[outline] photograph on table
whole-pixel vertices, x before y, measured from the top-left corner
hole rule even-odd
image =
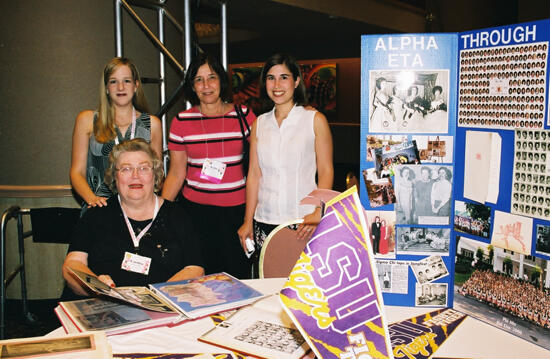
[[[427,164],[425,165],[401,165],[396,167],[396,172],[394,177],[396,200],[396,204],[395,208],[397,216],[396,223],[401,224],[446,225],[450,224],[452,185],[452,166],[445,166],[439,165]]]
[[[395,211],[385,211],[367,210],[366,212],[367,224],[369,227],[372,247],[375,257],[390,258],[395,258]]]
[[[382,148],[382,147],[395,145],[407,141],[407,135],[367,135],[367,157],[366,161],[370,162],[374,161],[374,150],[378,148]]]
[[[415,306],[445,307],[447,306],[448,294],[447,296],[448,284],[446,283],[428,283],[424,284],[416,283],[415,286]]]
[[[407,227],[396,227],[396,248],[397,254],[411,254],[418,255],[433,254],[448,255],[449,251],[450,237],[450,229],[448,228]]]
[[[511,196],[511,213],[548,220],[550,219],[550,131],[544,130],[526,130],[516,129],[514,141],[515,147],[513,181]]]
[[[536,246],[535,250],[537,254],[545,255],[546,256],[550,256],[550,226],[546,225],[542,225],[538,224],[536,227]]]
[[[387,145],[374,150],[374,159],[376,172],[379,178],[394,176],[394,170],[396,166],[408,164],[420,164],[418,149],[414,140],[412,141],[405,141],[401,143],[392,145]]]
[[[398,71],[394,70],[377,71],[371,70],[370,75],[369,103],[371,103],[369,117],[369,132],[406,133],[418,132],[423,133],[448,133],[448,119],[447,106],[449,99],[449,70]]]
[[[388,259],[380,259],[376,258],[376,263],[380,287],[382,292],[400,294],[408,294],[408,279],[409,273],[408,266],[408,261],[403,261]],[[389,285],[387,282],[389,279]]]
[[[491,239],[491,244],[498,247],[523,254],[530,255],[531,253],[532,235],[533,219],[508,213],[507,212],[495,211],[494,218],[494,222]]]
[[[527,255],[493,246],[485,242],[457,236],[457,247],[455,266],[455,292],[453,308],[550,350],[550,276],[547,272],[550,268],[548,261],[539,257]]]
[[[0,340],[0,357],[3,358],[21,359],[26,358],[50,358],[63,359],[80,358],[84,359],[101,358],[111,358],[111,346],[103,332],[84,332],[86,333],[71,334],[56,338],[44,336],[38,337],[19,338],[6,340]]]
[[[546,90],[547,50],[548,45],[545,41],[533,44],[524,44],[486,48],[479,48],[460,51],[459,84],[459,109],[458,126],[485,128],[511,129],[516,128],[534,129],[543,127],[544,121]]]
[[[412,136],[412,140],[416,141],[417,148],[419,152],[420,163],[452,163],[453,157],[453,136],[441,136]]]
[[[431,282],[444,277],[448,275],[449,273],[445,264],[442,257],[437,255],[438,256],[431,256],[415,262],[411,262],[410,266],[416,278],[418,283],[423,284]]]
[[[491,207],[480,204],[459,201],[455,201],[454,216],[454,226],[455,230],[488,239],[490,231],[490,227]]]
[[[397,202],[394,189],[392,181],[390,177],[378,178],[374,168],[370,168],[363,171],[363,176],[365,183],[369,200],[370,207],[374,208]]]

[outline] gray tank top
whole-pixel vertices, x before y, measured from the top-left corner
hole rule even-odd
[[[115,145],[114,139],[105,143],[98,143],[94,135],[92,135],[89,142],[86,177],[88,183],[92,191],[98,196],[109,198],[113,193],[104,181],[104,174],[109,165],[109,155]],[[136,120],[136,126],[134,138],[142,138],[149,142],[151,141],[151,122],[150,115],[146,113],[142,113]],[[119,142],[131,139],[131,124],[123,136],[117,127],[115,128]],[[94,124],[97,118],[97,112],[94,116]]]

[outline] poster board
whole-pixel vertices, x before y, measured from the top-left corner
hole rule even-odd
[[[367,35],[362,37],[361,138],[360,166],[363,179],[360,186],[361,201],[367,212],[367,220],[371,230],[371,239],[375,253],[385,304],[413,306],[417,305],[448,306],[453,300],[452,277],[454,258],[454,244],[451,239],[453,205],[450,190],[454,175],[454,140],[456,133],[456,91],[458,38],[456,34],[400,34],[396,35]],[[432,257],[445,268],[432,274],[431,267],[422,266],[423,276],[428,272],[429,279],[418,287],[415,273],[411,264]],[[435,195],[444,200],[437,203],[435,213],[430,198],[433,189]],[[415,142],[419,158],[412,157],[409,143]],[[447,178],[434,189],[440,173]],[[387,184],[387,177],[383,171],[390,171],[391,184]],[[375,224],[380,217],[380,228]]]
[[[370,35],[362,37],[361,142],[360,165],[365,180],[361,182],[361,201],[367,212],[368,223],[377,216],[386,219],[395,213],[394,251],[377,255],[380,283],[388,283],[384,296],[385,304],[412,306],[424,305],[451,306],[544,347],[550,348],[549,332],[550,320],[550,264],[550,123],[548,107],[548,51],[550,36],[550,20],[539,21],[457,33],[433,34]],[[416,139],[421,164],[408,164],[406,174],[415,178],[411,181],[403,180],[400,167],[388,178],[395,187],[393,193],[384,186],[386,197],[393,194],[395,201],[369,201],[369,194],[375,193],[372,169],[376,159],[368,148],[388,146]],[[445,166],[452,171],[452,196],[449,222],[433,225],[434,219],[421,220],[418,212],[426,209],[414,193],[421,171],[418,166]],[[399,238],[413,238],[413,243],[434,241],[426,236],[426,229],[432,227],[449,230],[448,253],[414,250]],[[442,124],[402,125],[406,118],[425,120],[430,108],[444,110],[429,90],[441,85],[448,118],[448,127],[443,129]],[[419,88],[416,102],[400,89],[395,90],[396,77],[408,71],[415,71],[413,84]],[[433,264],[439,265],[441,258],[449,274],[430,281],[425,270],[433,277]],[[395,115],[405,107],[400,101],[417,111],[410,117]],[[448,88],[438,80],[446,70],[449,74]],[[413,193],[412,200],[405,201],[407,190]],[[432,193],[423,188],[424,198],[432,197]],[[417,136],[435,135],[427,141]],[[468,303],[477,305],[468,310]],[[429,300],[439,295],[441,300]]]

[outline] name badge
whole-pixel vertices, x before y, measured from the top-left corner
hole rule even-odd
[[[125,252],[124,258],[121,265],[121,269],[132,272],[140,273],[148,276],[149,271],[151,262],[151,258],[128,252]]]
[[[205,179],[213,183],[220,183],[224,175],[227,166],[225,163],[207,158],[204,162],[203,165],[200,176],[200,178]]]

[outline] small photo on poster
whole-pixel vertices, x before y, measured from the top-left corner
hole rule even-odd
[[[415,140],[419,153],[421,163],[452,163],[453,155],[453,136],[412,136],[412,140]]]
[[[418,151],[415,141],[405,141],[401,143],[393,145],[387,145],[374,150],[374,156],[375,168],[379,178],[394,176],[394,169],[397,165],[414,164],[418,164],[420,163]]]
[[[416,288],[415,297],[415,306],[436,306],[447,307],[447,297],[448,283],[432,283],[422,284],[416,283],[415,290]]]
[[[376,208],[382,206],[389,204],[395,203],[396,199],[393,184],[390,177],[380,178],[376,175],[374,168],[363,170],[363,176],[365,183],[369,200],[370,207]]]
[[[452,166],[427,164],[428,165],[403,165],[397,166],[394,181],[395,185],[397,224],[449,225],[450,221],[452,186]]]
[[[490,227],[491,207],[480,204],[470,203],[460,201],[455,201],[455,205],[454,226],[455,230],[489,239]]]
[[[381,290],[383,292],[392,292],[392,286],[391,288],[392,280],[392,265],[384,261],[376,261],[377,272]]]
[[[533,219],[504,212],[499,211],[495,211],[494,219],[494,223],[491,240],[492,245],[512,251],[529,255],[531,251],[532,235]]]
[[[547,270],[550,266],[548,260],[535,256],[530,256],[497,247],[482,241],[457,236],[455,267],[455,294],[453,304],[453,308],[545,348],[550,350],[550,330],[548,326],[548,314],[550,298]]]
[[[367,157],[366,161],[370,162],[374,161],[374,149],[381,148],[385,146],[390,146],[398,144],[407,141],[407,135],[367,135]]]
[[[445,264],[441,256],[430,256],[419,261],[413,262],[410,264],[413,272],[416,278],[418,283],[423,284],[428,283],[440,278],[447,276],[449,273]]]
[[[395,211],[383,211],[369,210],[365,211],[367,222],[370,232],[370,237],[374,255],[378,258],[395,258]]]
[[[369,101],[370,105],[369,122],[369,132],[404,133],[420,132],[425,133],[448,133],[448,119],[447,106],[449,99],[449,70],[396,71],[392,70],[376,71],[370,71],[370,78]]]
[[[450,228],[437,228],[415,227],[396,227],[396,240],[397,254],[411,254],[415,255],[430,254],[435,254],[448,255],[449,251],[450,237]]]
[[[511,213],[542,219],[550,220],[550,131],[546,130],[526,130],[516,129],[515,134],[515,147],[513,181],[513,186],[511,196]]]
[[[376,259],[376,263],[378,278],[382,292],[400,294],[408,294],[408,265],[406,261],[386,260]]]
[[[550,256],[550,226],[544,225],[536,225],[536,253],[548,256]]]

